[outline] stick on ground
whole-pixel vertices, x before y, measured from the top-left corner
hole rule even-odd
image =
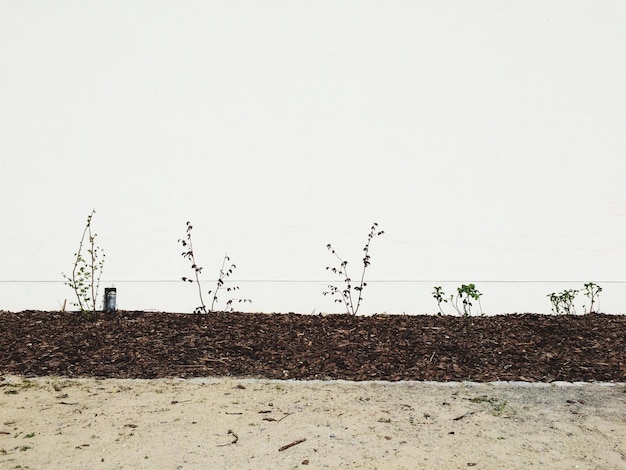
[[[283,451],[296,445],[306,441],[306,438],[302,438],[302,439],[297,440],[285,445],[280,448],[279,447],[279,451]]]

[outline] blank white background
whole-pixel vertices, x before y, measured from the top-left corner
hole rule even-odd
[[[485,313],[550,312],[547,294],[593,282],[602,285],[601,310],[611,313],[626,313],[626,7],[623,1],[522,2],[322,1],[0,1],[0,309],[57,309],[74,294],[62,281],[61,272],[69,272],[87,215],[95,208],[94,228],[106,256],[102,286],[116,285],[119,308],[191,312],[198,304],[195,288],[175,280],[192,273],[176,241],[184,236],[186,220],[193,221],[196,252],[207,290],[211,289],[226,251],[235,263],[240,296],[254,300],[243,309],[268,312],[340,312],[341,307],[322,295],[333,258],[325,247],[330,242],[347,260],[356,278],[369,226],[376,221],[386,233],[372,242],[369,280],[424,282],[373,282],[367,285],[362,313],[434,313],[433,285],[441,285],[450,293],[461,283],[477,283]],[[315,282],[261,283],[270,280]]]

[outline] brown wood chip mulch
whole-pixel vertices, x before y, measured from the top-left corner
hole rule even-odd
[[[48,376],[122,378],[205,377],[228,376],[282,379],[463,381],[603,381],[626,382],[626,315],[593,314],[572,316],[529,314],[511,314],[483,317],[380,315],[371,316],[240,313],[183,314],[126,311],[100,314],[94,322],[77,313],[26,311],[17,313],[0,311],[0,374],[16,374],[28,376]]]

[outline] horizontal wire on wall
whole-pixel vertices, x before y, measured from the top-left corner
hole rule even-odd
[[[434,279],[430,280],[416,279],[399,279],[395,280],[367,280],[367,283],[459,283],[468,282],[485,284],[490,283],[533,283],[537,284],[552,283],[584,283],[591,282],[587,279],[583,280],[470,280],[464,279],[442,280]],[[327,283],[346,282],[338,279],[326,280],[322,279],[316,280],[262,279],[239,279],[235,280],[224,280],[225,283]],[[184,282],[180,279],[130,280],[132,279],[114,280],[100,280],[100,284],[107,283],[177,283]],[[0,280],[0,283],[59,283],[64,284],[68,281],[58,280]],[[618,284],[626,284],[626,280],[594,280],[593,283]],[[201,281],[208,283],[217,282],[217,279],[213,280],[209,279]]]

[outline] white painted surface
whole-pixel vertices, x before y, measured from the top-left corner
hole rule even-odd
[[[26,283],[0,282],[0,309],[55,309],[73,294],[62,282],[61,271],[68,272],[87,214],[96,207],[94,227],[107,254],[103,287],[115,280],[120,308],[192,311],[197,304],[194,288],[181,282],[145,283],[149,280],[175,280],[190,273],[177,242],[191,219],[196,252],[207,281],[216,277],[226,250],[237,266],[234,280],[329,280],[324,268],[334,261],[324,246],[330,242],[356,269],[370,224],[376,220],[387,233],[372,243],[370,280],[427,280],[422,283],[370,283],[361,312],[435,313],[432,285],[445,285],[450,292],[461,282],[476,282],[485,312],[549,312],[547,294],[594,281],[603,286],[601,309],[613,313],[626,312],[626,54],[626,5],[622,2],[470,2],[177,2],[140,0],[133,2],[0,2],[0,192],[0,280]],[[342,310],[321,294],[325,282],[268,283],[240,282],[241,295],[255,301],[247,310],[312,312]],[[532,280],[530,285],[480,282]]]

